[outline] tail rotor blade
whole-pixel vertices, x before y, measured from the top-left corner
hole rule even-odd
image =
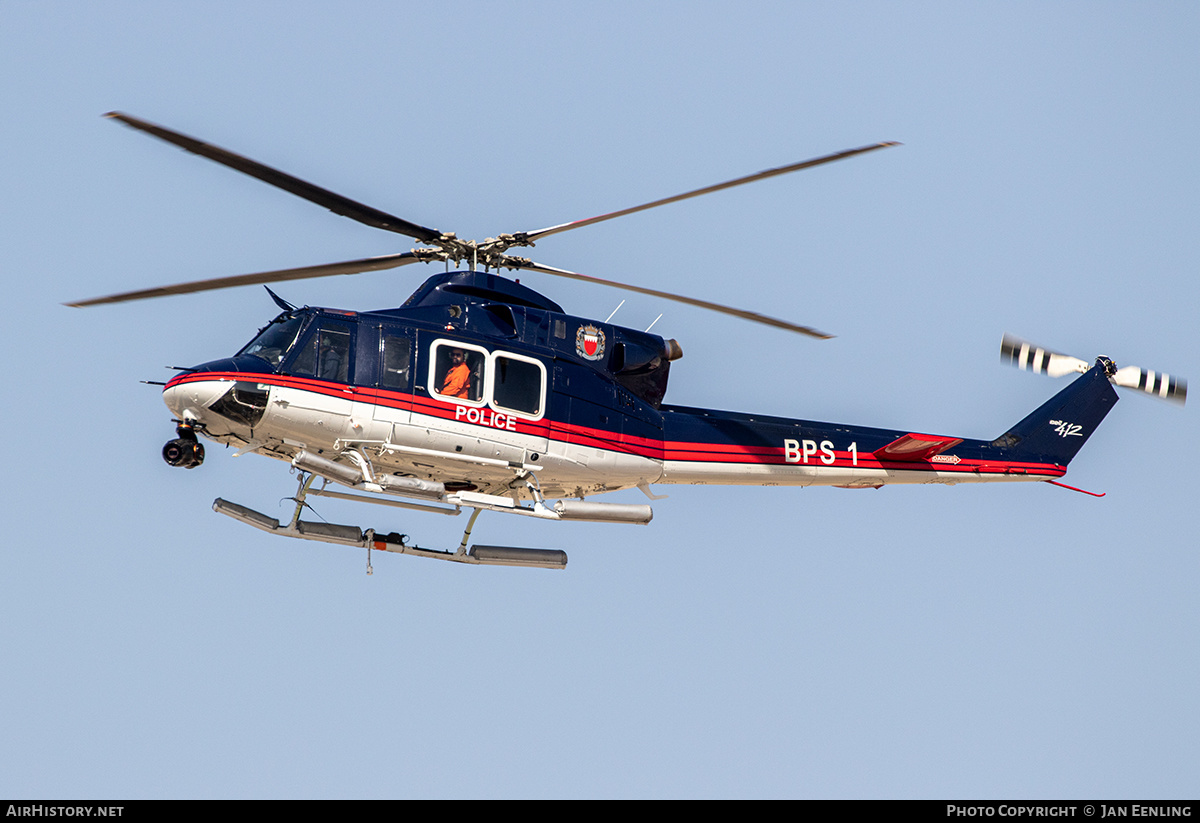
[[[1040,347],[1006,333],[1002,338],[1001,361],[1025,370],[1046,374],[1052,377],[1059,377],[1073,373],[1084,373],[1090,368],[1086,361]]]
[[[1138,389],[1155,396],[1182,404],[1186,402],[1187,384],[1185,380],[1163,373],[1132,366],[1126,366],[1119,369],[1111,379],[1114,384],[1122,387]]]

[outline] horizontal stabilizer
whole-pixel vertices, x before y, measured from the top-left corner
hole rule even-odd
[[[903,436],[873,452],[876,459],[903,462],[925,461],[963,442],[961,438],[957,438],[911,433]]]

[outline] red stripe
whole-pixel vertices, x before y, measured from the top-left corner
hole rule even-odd
[[[527,421],[513,414],[518,433],[553,439],[558,442],[603,449],[652,459],[688,463],[710,462],[737,465],[805,465],[817,468],[856,468],[1001,475],[1028,474],[1061,477],[1067,470],[1057,464],[963,459],[957,464],[922,461],[880,461],[870,453],[858,453],[856,463],[852,452],[834,450],[834,463],[823,463],[816,455],[810,463],[788,463],[784,447],[659,440],[546,419]],[[303,377],[231,372],[182,373],[167,383],[167,388],[188,383],[214,380],[256,382],[384,406],[493,430],[493,426],[470,422],[457,416],[458,404],[430,397],[383,389],[353,386]]]

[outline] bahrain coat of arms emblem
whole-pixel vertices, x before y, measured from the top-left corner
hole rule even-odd
[[[605,347],[605,333],[594,325],[589,324],[579,327],[576,336],[576,352],[582,358],[593,361],[598,360],[604,355]]]

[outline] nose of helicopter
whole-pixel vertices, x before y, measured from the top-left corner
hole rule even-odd
[[[224,394],[231,387],[231,380],[204,379],[202,374],[190,373],[176,378],[165,387],[163,394],[163,400],[175,418],[181,420],[204,421],[207,408]]]

